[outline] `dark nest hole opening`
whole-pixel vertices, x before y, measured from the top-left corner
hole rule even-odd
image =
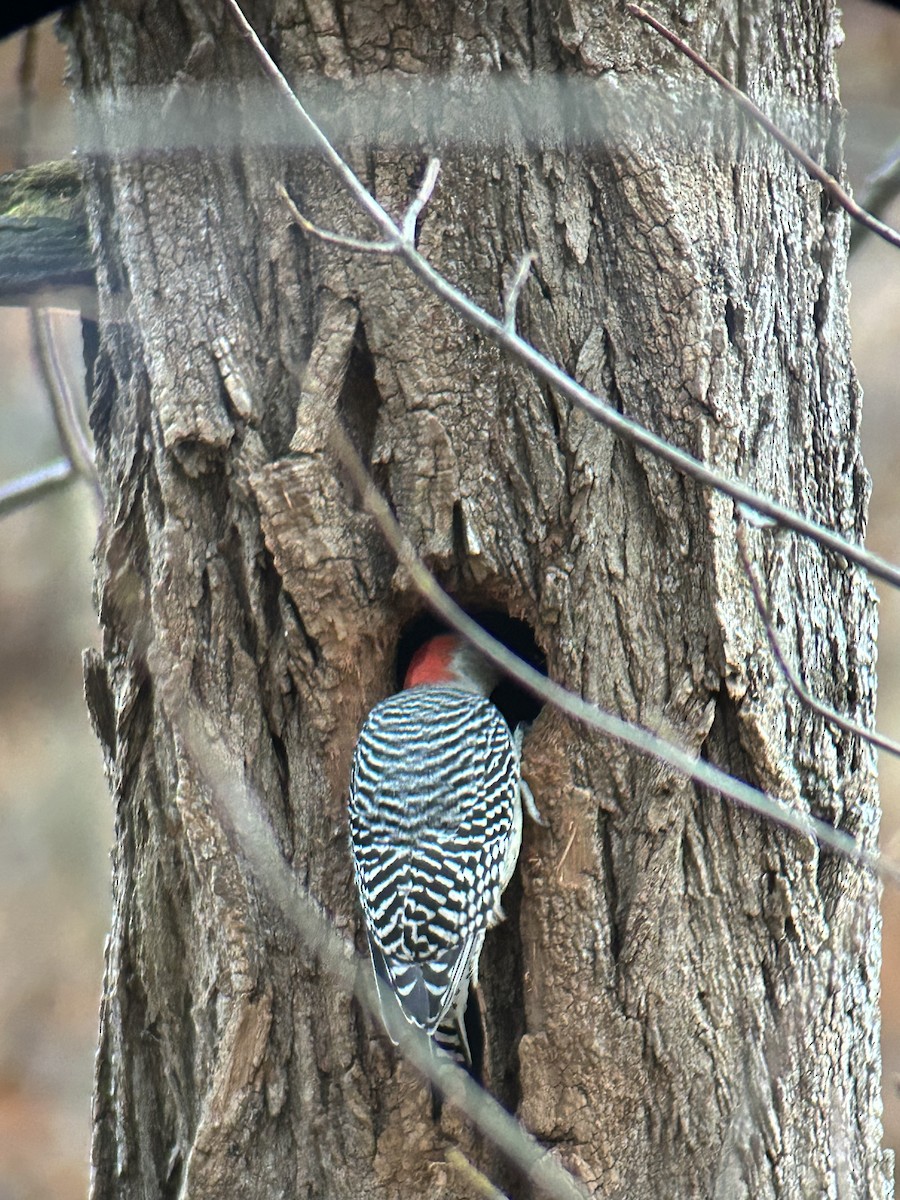
[[[473,1058],[472,1074],[514,1113],[520,1100],[518,1043],[525,1030],[524,975],[520,922],[522,888],[518,869],[503,895],[504,920],[487,933],[480,964],[480,988],[470,994],[466,1015],[466,1027]],[[528,624],[496,609],[487,610],[470,607],[466,611],[489,633],[541,673],[546,674],[545,659]],[[533,722],[542,708],[542,703],[505,676],[490,696],[514,733],[520,724]],[[433,636],[448,631],[446,624],[430,614],[422,614],[407,624],[399,638],[396,663],[397,689],[401,687],[414,652]],[[525,814],[523,841],[527,841],[529,817]]]

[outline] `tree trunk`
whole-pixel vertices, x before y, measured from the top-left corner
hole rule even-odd
[[[736,551],[733,506],[614,437],[542,387],[423,290],[399,263],[312,241],[289,223],[273,189],[281,181],[317,224],[368,238],[372,230],[294,129],[218,2],[92,0],[71,17],[75,88],[82,117],[102,322],[91,412],[108,513],[96,557],[105,654],[87,665],[87,692],[115,795],[114,914],[104,989],[94,1112],[93,1197],[473,1197],[473,1183],[446,1155],[454,1144],[513,1196],[528,1191],[448,1107],[434,1120],[424,1085],[315,959],[251,873],[179,722],[179,700],[200,710],[260,802],[287,859],[345,936],[362,944],[347,843],[346,790],[353,741],[366,710],[394,687],[397,645],[424,608],[334,459],[329,430],[347,430],[425,561],[462,604],[527,622],[555,680],[872,843],[878,819],[872,751],[802,708],[772,661]],[[863,533],[867,484],[858,444],[860,397],[848,355],[845,220],[782,152],[748,129],[693,68],[613,3],[323,4],[251,5],[248,15],[289,77],[346,86],[313,102],[378,200],[400,216],[433,153],[443,159],[439,187],[420,221],[420,247],[438,268],[493,311],[522,252],[538,254],[519,309],[521,332],[581,381],[672,441],[857,539]],[[489,938],[483,961],[486,1080],[596,1196],[889,1196],[889,1164],[880,1148],[877,886],[867,874],[545,709],[526,741],[524,767],[548,827],[527,826],[506,922]],[[810,151],[841,171],[831,3],[695,5],[684,35],[764,105],[788,113]],[[781,635],[815,693],[866,721],[873,714],[875,603],[867,580],[810,543],[764,528],[750,537]],[[568,84],[538,130],[529,87]]]

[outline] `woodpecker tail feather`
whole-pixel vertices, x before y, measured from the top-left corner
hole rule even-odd
[[[460,1018],[447,1021],[443,1023],[437,1028],[432,1036],[434,1044],[449,1055],[458,1065],[466,1069],[472,1066],[471,1052],[465,1027],[464,1020]]]
[[[370,948],[382,1016],[389,1007],[392,1012],[400,1012],[408,1023],[426,1031],[438,1046],[445,1050],[463,1066],[471,1066],[471,1056],[464,1021],[470,981],[483,940],[483,933],[478,933],[435,961],[423,963],[402,962],[388,958],[370,937]]]

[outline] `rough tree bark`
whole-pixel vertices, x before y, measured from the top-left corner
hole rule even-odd
[[[316,244],[288,225],[273,188],[281,180],[318,223],[367,236],[370,231],[318,159],[279,136],[240,138],[253,96],[268,95],[253,60],[212,0],[91,0],[70,19],[74,85],[81,109],[102,113],[108,134],[138,88],[139,142],[86,156],[88,211],[96,243],[102,329],[91,414],[107,502],[96,567],[105,652],[87,664],[87,690],[115,798],[114,913],[103,996],[94,1117],[93,1197],[468,1197],[472,1186],[445,1158],[456,1139],[490,1176],[517,1197],[526,1189],[448,1110],[435,1125],[423,1086],[308,953],[253,878],[178,727],[177,695],[200,707],[260,799],[286,857],[347,938],[360,937],[346,837],[345,794],[351,748],[365,710],[393,687],[397,640],[423,607],[348,486],[328,442],[336,422],[350,433],[424,558],[461,602],[527,621],[554,677],[605,707],[666,732],[723,767],[873,842],[878,821],[871,752],[800,707],[768,654],[736,552],[732,506],[614,438],[506,361],[393,263]],[[432,152],[444,160],[439,188],[421,223],[420,248],[475,297],[495,307],[512,264],[527,247],[539,260],[521,306],[521,330],[575,376],[671,440],[857,538],[863,533],[867,485],[858,445],[860,397],[849,359],[845,283],[846,222],[782,154],[748,131],[693,70],[612,3],[282,3],[248,7],[287,75],[345,81],[359,106],[347,153],[384,205],[399,215]],[[598,1196],[888,1196],[888,1164],[880,1148],[877,886],[866,874],[544,710],[527,741],[524,767],[549,827],[527,827],[510,919],[485,950],[486,1073],[494,1089]],[[764,104],[812,114],[800,131],[810,150],[840,172],[840,115],[833,59],[837,16],[829,0],[731,2],[658,8],[704,52]],[[872,591],[860,574],[794,537],[762,529],[752,538],[781,632],[815,692],[866,720],[873,714],[875,611]],[[516,99],[472,100],[476,83],[538,78],[597,83],[566,102],[579,136],[530,129]],[[392,141],[392,115],[365,98],[374,80],[406,85],[450,75],[457,81],[431,110],[410,99],[407,136]],[[160,148],[157,124],[181,109],[208,134],[200,147]]]

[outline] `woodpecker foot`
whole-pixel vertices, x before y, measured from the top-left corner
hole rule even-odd
[[[520,779],[520,792],[524,805],[525,809],[532,820],[540,826],[546,828],[548,823],[542,818],[536,804],[532,790],[528,784],[524,779]]]
[[[525,780],[520,778],[520,794],[529,817],[540,826],[546,828],[547,824],[541,816],[536,804],[532,790]],[[513,736],[513,741],[517,756],[521,762],[523,740],[531,728],[531,722],[520,722],[517,726]]]

